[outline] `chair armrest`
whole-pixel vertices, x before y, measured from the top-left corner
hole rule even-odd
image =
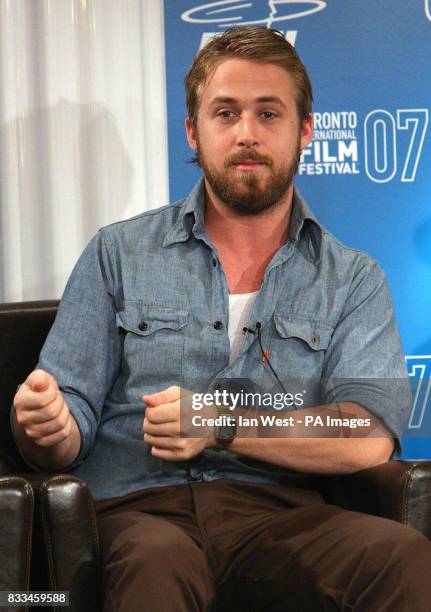
[[[33,524],[33,513],[34,505],[32,488],[28,482],[22,478],[11,476],[11,477],[0,477],[0,591],[28,590],[30,582],[30,570]]]
[[[408,525],[416,529],[431,539],[431,461],[418,462],[391,461],[384,464],[352,474],[329,478],[326,483],[322,482],[320,486],[326,501],[348,509],[388,518]]]
[[[36,528],[35,532],[41,533],[47,562],[48,586],[51,590],[69,591],[70,610],[76,612],[93,612],[100,609],[101,593],[101,580],[98,531],[96,514],[92,497],[88,488],[82,480],[66,474],[57,475],[47,474],[33,474],[28,476],[34,490],[36,510],[35,514]]]

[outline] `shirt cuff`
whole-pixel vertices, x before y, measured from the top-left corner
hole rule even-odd
[[[327,395],[328,403],[352,402],[360,405],[378,418],[394,439],[395,443],[390,459],[400,459],[402,452],[402,435],[404,426],[411,407],[411,393],[409,380],[404,379],[392,380],[382,381],[373,388],[370,379],[360,386],[357,380],[348,384],[344,384],[339,387],[332,388]]]
[[[75,420],[80,433],[81,443],[80,449],[78,454],[74,461],[63,469],[65,472],[71,470],[79,466],[86,458],[90,452],[95,438],[95,428],[93,429],[92,422],[88,415],[90,410],[86,401],[73,393],[62,391],[65,400],[69,408],[71,414]]]

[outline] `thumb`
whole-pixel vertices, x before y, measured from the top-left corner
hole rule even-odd
[[[176,386],[171,386],[171,387],[155,393],[143,396],[142,398],[145,403],[148,407],[153,407],[162,404],[174,402],[180,398],[181,391],[180,387]]]
[[[142,398],[147,407],[152,407],[156,406],[160,403],[157,398],[157,394],[154,394],[150,395],[146,395],[142,396]]]
[[[35,392],[42,392],[47,390],[51,386],[55,386],[56,390],[58,387],[57,382],[53,376],[47,372],[41,369],[39,369],[32,372],[28,377],[26,381],[27,385]]]

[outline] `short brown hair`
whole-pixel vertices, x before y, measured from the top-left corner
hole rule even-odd
[[[286,71],[294,80],[296,87],[295,95],[297,111],[301,122],[308,118],[311,112],[313,99],[312,88],[306,69],[292,45],[285,38],[282,31],[260,27],[234,27],[226,30],[209,41],[197,54],[185,78],[186,102],[189,117],[193,125],[196,125],[202,91],[210,73],[221,61],[231,58],[247,59],[259,62],[266,62],[278,65]]]

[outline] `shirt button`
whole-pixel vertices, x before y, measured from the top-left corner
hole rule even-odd
[[[214,329],[218,330],[222,329],[223,325],[223,323],[222,322],[218,320],[219,321],[215,321],[214,325]]]
[[[315,346],[317,345],[320,339],[320,336],[318,332],[313,332],[311,339],[312,345]]]
[[[216,258],[212,258],[212,263],[213,267],[216,267],[217,266],[217,262]]]
[[[138,326],[140,331],[146,331],[148,329],[148,325],[146,321],[142,319],[139,324],[139,326]]]

